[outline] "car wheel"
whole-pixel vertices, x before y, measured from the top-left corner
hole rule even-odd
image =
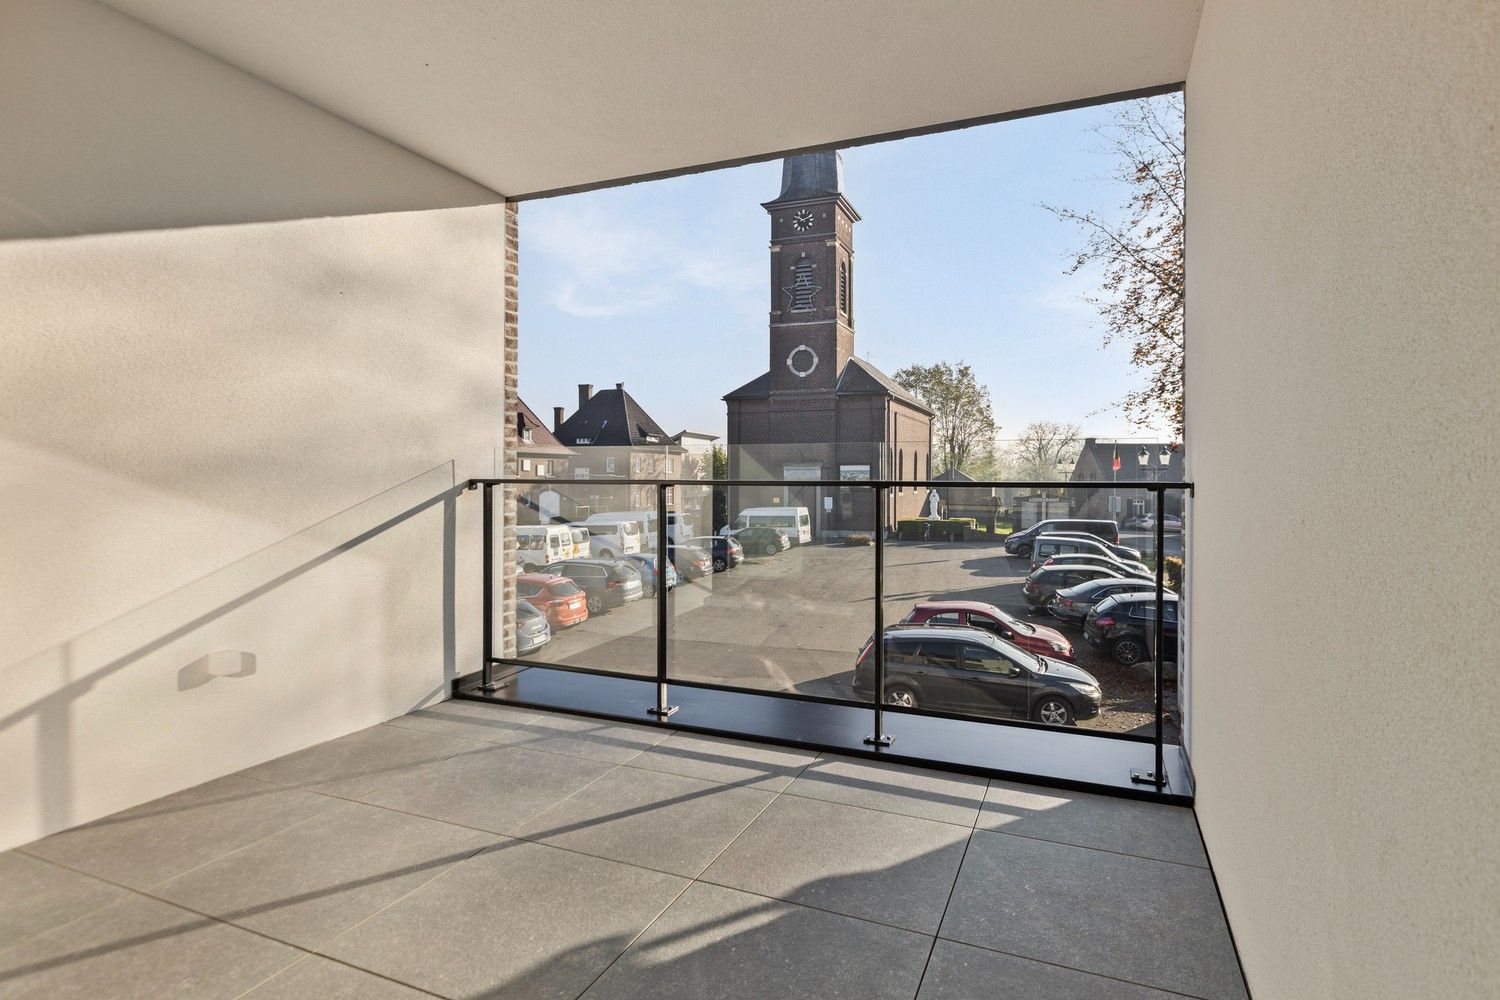
[[[767,542],[764,547],[764,555],[769,556],[777,555],[780,551],[780,546],[773,542]]]
[[[715,557],[713,561],[713,566],[714,572],[724,572],[728,567],[727,561],[721,557]]]
[[[918,707],[918,702],[916,694],[912,689],[904,685],[887,686],[886,695],[886,703],[895,707],[913,709]]]
[[[604,603],[600,596],[591,594],[586,597],[586,604],[590,616],[602,613],[604,609]]]
[[[1138,639],[1128,637],[1117,640],[1112,649],[1112,655],[1117,662],[1127,666],[1133,665],[1146,658],[1146,650],[1144,644]]]
[[[600,554],[600,558],[607,559],[611,559],[615,557],[612,551],[608,549],[603,549]]]
[[[1074,716],[1071,704],[1063,697],[1055,695],[1046,695],[1039,700],[1034,707],[1033,714],[1035,721],[1048,725],[1061,726],[1072,725]]]

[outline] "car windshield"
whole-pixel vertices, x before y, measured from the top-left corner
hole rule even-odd
[[[549,590],[553,595],[565,597],[581,592],[576,584],[570,581],[560,581],[550,585]]]

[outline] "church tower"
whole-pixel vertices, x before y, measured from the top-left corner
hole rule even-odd
[[[776,393],[832,392],[853,352],[853,273],[852,228],[860,216],[843,195],[842,159],[836,150],[786,157],[779,197],[762,205],[771,217],[770,274],[770,357],[771,389]]]

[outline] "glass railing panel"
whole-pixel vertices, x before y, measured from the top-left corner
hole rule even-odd
[[[614,482],[560,480],[548,476],[494,488],[505,501],[495,516],[514,530],[498,533],[504,555],[496,560],[497,656],[529,663],[581,668],[640,676],[655,676],[657,640],[655,593],[660,579],[656,532],[657,486]],[[515,574],[505,587],[507,572]]]
[[[691,485],[678,488],[677,502],[701,523],[715,525],[723,532],[684,538],[672,550],[682,580],[671,599],[667,648],[669,679],[845,701],[869,701],[869,691],[856,689],[856,664],[873,634],[875,570],[875,505],[873,488],[861,483],[784,481],[750,485]]]
[[[1026,490],[1003,485],[938,485],[893,487],[893,538],[886,547],[884,604],[887,623],[887,700],[890,704],[978,718],[1147,737],[1155,731],[1155,695],[1149,610],[1155,559],[1137,546],[1138,534],[1122,527],[1120,512],[1141,501],[1144,491],[1059,487]],[[1095,607],[1119,609],[1100,620],[1089,616]]]

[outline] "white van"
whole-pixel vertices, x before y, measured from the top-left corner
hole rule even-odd
[[[516,529],[517,547],[517,562],[523,569],[533,569],[571,558],[573,551],[573,534],[567,527],[555,525],[518,525]]]
[[[570,558],[587,558],[591,553],[591,548],[589,542],[590,533],[587,529],[579,525],[567,525],[566,528],[570,531],[572,538],[572,546]]]
[[[636,521],[641,527],[643,545],[654,547],[657,516],[655,510],[643,510],[639,511],[608,511],[591,514],[589,520],[620,521],[629,520]],[[680,543],[684,540],[695,536],[694,523],[688,515],[669,510],[666,515],[668,539],[674,543]]]
[[[773,506],[748,508],[741,511],[733,525],[720,530],[722,534],[753,526],[768,526],[782,529],[794,544],[806,544],[812,541],[811,519],[808,508],[800,506],[794,507]]]
[[[642,525],[638,520],[607,520],[599,515],[592,515],[577,525],[587,530],[590,555],[595,558],[615,558],[622,555],[640,552]]]

